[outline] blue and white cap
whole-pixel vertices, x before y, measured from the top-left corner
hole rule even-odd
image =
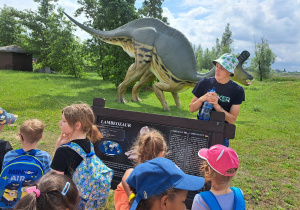
[[[0,125],[7,125],[12,124],[17,120],[18,116],[18,115],[7,113],[4,109],[0,107]]]

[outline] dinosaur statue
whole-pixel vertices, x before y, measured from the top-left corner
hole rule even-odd
[[[129,85],[135,84],[132,90],[132,101],[138,102],[142,100],[139,97],[139,92],[144,85],[155,80],[156,77],[159,81],[153,84],[153,89],[157,97],[160,101],[163,109],[169,111],[169,108],[165,99],[163,91],[171,92],[177,107],[181,108],[181,104],[178,93],[186,90],[191,87],[194,87],[201,78],[214,76],[214,68],[208,72],[203,74],[197,73],[197,64],[194,52],[187,38],[179,31],[154,18],[145,18],[132,21],[116,29],[109,31],[96,30],[88,27],[78,22],[68,15],[64,13],[69,19],[81,28],[95,37],[107,43],[121,46],[126,53],[131,57],[135,58],[135,61],[129,68],[123,82],[117,87],[117,102],[126,103],[124,95]],[[245,71],[242,66],[243,62],[250,56],[249,52],[245,51],[238,57],[240,63],[236,68],[232,79],[242,84],[247,85],[251,84],[246,81],[254,78]]]

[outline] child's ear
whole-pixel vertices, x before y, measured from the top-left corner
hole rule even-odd
[[[76,130],[80,130],[81,128],[81,121],[80,123],[79,121],[75,123],[75,128]]]
[[[24,142],[23,136],[19,133],[18,134],[19,138],[22,144],[23,141]]]
[[[170,200],[168,195],[166,195],[162,197],[160,201],[160,205],[161,209],[167,209],[168,205],[168,203]]]
[[[164,157],[164,151],[161,151],[158,155],[158,157]]]

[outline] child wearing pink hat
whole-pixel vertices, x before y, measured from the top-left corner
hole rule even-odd
[[[245,203],[242,191],[238,188],[229,186],[233,177],[237,172],[239,165],[239,161],[237,153],[231,148],[218,144],[213,146],[208,149],[201,149],[198,154],[200,158],[204,159],[201,169],[203,173],[206,182],[211,181],[211,187],[210,191],[205,191],[200,193],[196,195],[193,201],[192,210],[207,210],[211,209],[216,210],[229,210],[238,209],[240,210],[245,209]]]

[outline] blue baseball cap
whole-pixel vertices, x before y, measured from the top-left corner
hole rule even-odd
[[[130,209],[131,210],[135,210],[137,207],[141,199],[147,199],[159,195],[164,192],[171,188],[186,190],[194,191],[199,190],[203,187],[205,182],[204,178],[186,174],[173,162],[166,158],[159,157],[140,164],[133,170],[129,176],[126,181],[128,185],[136,189],[137,194],[135,199]]]
[[[0,125],[7,125],[12,124],[17,120],[18,116],[18,115],[11,114],[6,112],[3,108],[0,107]]]

